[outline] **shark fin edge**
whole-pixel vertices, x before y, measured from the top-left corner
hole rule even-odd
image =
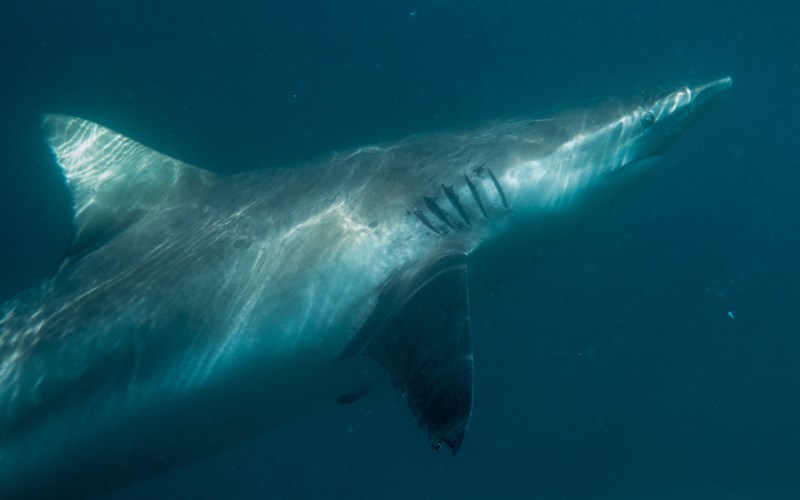
[[[384,286],[375,308],[360,331],[341,353],[343,357],[357,355],[366,356],[380,363],[389,374],[394,384],[404,395],[411,410],[421,427],[428,431],[430,445],[437,451],[444,441],[456,455],[461,445],[471,417],[473,381],[473,363],[467,280],[466,254],[452,253],[441,256],[433,261],[398,274],[389,280]]]
[[[65,115],[45,114],[42,118],[42,127],[48,143],[65,177],[72,198],[74,213],[73,237],[67,255],[82,253],[106,241],[155,208],[181,185],[195,185],[207,183],[214,177],[212,173],[184,163],[157,152],[133,140],[90,121]]]

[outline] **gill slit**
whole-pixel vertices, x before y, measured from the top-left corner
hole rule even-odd
[[[429,229],[434,232],[442,236],[444,233],[434,227],[422,211],[418,210],[414,210],[413,212],[416,217]]]
[[[497,191],[503,206],[505,207],[507,211],[510,211],[505,194],[502,188],[497,179],[491,170],[487,167],[487,171]]]
[[[471,227],[471,223],[463,207],[459,201],[458,197],[451,187],[448,187],[442,184],[442,188],[447,198],[453,207],[466,224],[466,225]]]
[[[433,214],[449,227],[454,230],[458,229],[448,220],[445,214],[432,198],[427,197],[423,197],[427,207]]]
[[[464,177],[470,192],[480,211],[484,218],[489,218],[488,215],[480,198],[477,188],[474,183],[472,183],[466,174]]]

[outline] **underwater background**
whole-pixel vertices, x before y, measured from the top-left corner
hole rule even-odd
[[[38,128],[41,112],[67,113],[94,120],[166,154],[220,173],[306,162],[326,152],[489,119],[540,114],[560,105],[731,75],[735,85],[726,100],[667,153],[657,174],[587,230],[575,235],[534,269],[521,264],[518,281],[473,309],[476,379],[474,417],[459,456],[432,453],[400,396],[386,384],[353,406],[331,404],[239,448],[108,495],[106,499],[175,498],[372,499],[442,498],[649,499],[800,499],[800,30],[800,4],[796,1],[466,1],[57,1],[18,1],[0,4],[0,301],[51,275],[68,240],[71,219],[69,193]]]

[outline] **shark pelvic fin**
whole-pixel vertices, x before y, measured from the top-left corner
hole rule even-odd
[[[69,116],[48,114],[43,116],[43,127],[49,144],[65,176],[72,196],[74,212],[74,232],[68,255],[80,253],[112,237],[158,206],[172,194],[189,185],[202,185],[215,177],[212,173],[184,163],[150,149],[122,135],[89,121]]]
[[[460,447],[471,417],[473,378],[473,363],[467,280],[466,254],[451,252],[423,265],[413,267],[396,275],[385,284],[374,310],[358,334],[342,352],[341,356],[362,355],[374,359],[382,365],[390,375],[394,383],[404,394],[409,406],[420,425],[428,431],[431,446],[438,451],[442,442],[447,444],[455,455]]]

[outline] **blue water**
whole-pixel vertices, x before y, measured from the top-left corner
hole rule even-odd
[[[52,274],[69,235],[70,214],[67,190],[43,143],[37,123],[41,112],[69,113],[93,119],[175,157],[222,173],[305,161],[325,152],[439,128],[542,111],[562,104],[654,87],[732,75],[735,86],[728,99],[666,155],[664,167],[645,186],[585,232],[574,236],[537,268],[522,270],[517,284],[478,307],[473,316],[476,368],[475,413],[460,455],[432,454],[400,398],[386,387],[350,407],[330,407],[233,451],[128,488],[107,498],[329,498],[800,499],[800,242],[800,8],[797,1],[396,1],[142,2],[52,1],[4,2],[0,8],[0,300]]]

